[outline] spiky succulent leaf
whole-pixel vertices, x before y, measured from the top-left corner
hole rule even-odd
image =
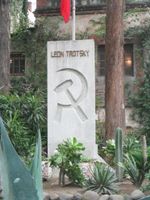
[[[35,187],[37,190],[37,192],[39,200],[43,200],[43,191],[42,176],[42,171],[41,164],[42,160],[41,155],[41,146],[42,148],[41,140],[41,136],[40,129],[38,129],[38,132],[36,140],[36,146],[34,158],[32,162],[31,170],[31,174],[34,179]]]
[[[91,177],[87,180],[86,184],[87,190],[92,190],[100,194],[109,194],[113,193],[117,191],[117,185],[116,183],[117,179],[114,173],[109,167],[104,164],[96,162],[94,165],[93,169],[90,170],[91,174]]]
[[[2,172],[1,174],[3,190],[4,199],[9,200],[17,200],[21,199],[28,200],[30,199],[35,200],[39,200],[33,177],[31,176],[30,172],[26,167],[22,160],[20,158],[13,146],[10,140],[4,125],[2,118],[0,116],[0,156],[1,158],[0,163],[0,167]]]
[[[145,175],[144,174],[146,173],[142,173],[145,171],[141,171],[138,166],[136,162],[134,157],[126,155],[125,159],[124,160],[124,164],[123,166],[125,170],[130,177],[131,181],[134,185],[139,186],[137,187],[141,186],[142,183]]]

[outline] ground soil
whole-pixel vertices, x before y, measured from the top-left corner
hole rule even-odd
[[[50,181],[45,181],[44,184],[44,191],[50,193],[55,193],[57,194],[62,193],[66,193],[71,194],[80,193],[84,192],[84,189],[80,187],[74,186],[70,184],[66,184],[65,186],[59,186],[58,183],[58,178],[54,178],[52,179],[48,180]]]
[[[44,184],[44,191],[50,193],[57,193],[55,194],[64,193],[73,194],[78,193],[82,193],[86,190],[83,188],[70,185],[63,186],[63,187],[58,185],[58,179],[53,179],[49,181],[45,181]],[[131,194],[136,188],[130,181],[126,180],[123,180],[125,181],[119,183],[119,193],[122,194]]]

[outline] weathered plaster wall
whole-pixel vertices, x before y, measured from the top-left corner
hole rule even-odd
[[[149,23],[150,17],[150,8],[145,9],[147,10],[140,11],[140,9],[136,9],[130,10],[131,11],[125,13],[124,28],[124,30],[138,26],[143,27],[141,26],[145,26]]]
[[[104,29],[105,18],[105,14],[100,14],[94,13],[92,14],[76,15],[76,30],[77,34],[79,33],[83,33],[88,31],[88,35],[95,34],[95,33],[98,29],[101,33],[101,29]],[[124,29],[125,31],[131,28],[138,26],[144,26],[148,24],[150,19],[150,9],[146,8],[148,9],[142,11],[134,9],[129,11],[130,12],[126,12],[124,16]],[[50,20],[52,24],[53,23],[56,23],[57,20],[57,23],[59,18],[59,34],[63,36],[65,34],[69,35],[71,34],[72,22],[72,17],[70,17],[70,22],[65,24],[63,21],[63,18],[59,16],[49,16],[51,17],[46,16],[47,20]],[[41,19],[43,17],[40,17],[40,21]],[[37,20],[39,19],[37,16]]]

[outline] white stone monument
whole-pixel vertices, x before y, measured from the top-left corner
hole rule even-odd
[[[68,138],[76,137],[78,141],[83,143],[86,148],[85,155],[92,158],[95,158],[97,154],[97,150],[95,142],[95,55],[94,53],[95,49],[93,40],[78,40],[76,41],[56,41],[48,42],[47,56],[48,58],[48,154],[52,155],[57,147],[57,145],[61,143]]]

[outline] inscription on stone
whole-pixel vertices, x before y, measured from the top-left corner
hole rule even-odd
[[[51,56],[52,58],[67,57],[88,57],[89,55],[89,50],[76,50],[70,51],[72,50],[69,50],[65,51],[53,51],[51,52]]]

